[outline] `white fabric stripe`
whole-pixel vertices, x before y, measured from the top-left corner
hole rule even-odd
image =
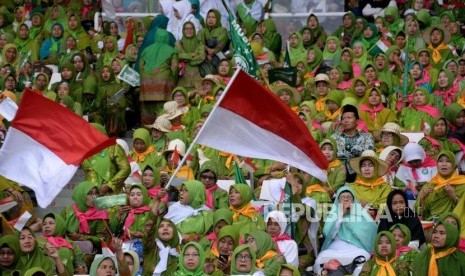
[[[0,152],[0,175],[17,182],[34,190],[40,207],[45,208],[49,205],[62,189],[71,179],[75,173],[78,167],[73,165],[68,165],[54,153],[36,141],[20,130],[10,127],[3,146]]]
[[[197,143],[221,150],[248,157],[274,160],[279,161],[300,169],[316,177],[322,181],[326,182],[326,173],[321,169],[308,157],[298,148],[281,137],[271,132],[256,125],[233,112],[218,106],[210,119],[204,129],[197,138]]]

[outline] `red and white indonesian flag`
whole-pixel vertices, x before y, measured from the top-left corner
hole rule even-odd
[[[61,190],[71,180],[82,161],[109,146],[115,144],[115,140],[107,137],[83,119],[64,107],[34,92],[27,90],[24,94],[20,105],[9,129],[0,153],[0,175],[17,182],[34,190],[39,206],[45,208],[49,205]]]
[[[322,181],[326,181],[326,170],[328,165],[327,161],[302,120],[280,99],[242,71],[237,72],[219,105],[213,110],[199,134],[196,142],[216,149],[248,157],[274,160],[285,163],[302,170],[316,177]]]

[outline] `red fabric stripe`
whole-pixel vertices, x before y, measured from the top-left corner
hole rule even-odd
[[[12,126],[26,134],[53,152],[67,164],[79,166],[83,160],[99,152],[105,148],[115,144],[116,140],[108,138],[83,119],[61,105],[31,91],[27,88],[23,95],[22,100],[15,118],[12,123]]]
[[[301,150],[321,169],[326,170],[328,166],[328,163],[308,129],[300,118],[274,94],[267,90],[244,72],[240,71],[233,83],[220,104],[221,107],[229,110],[241,116],[256,125],[281,137],[297,147]]]

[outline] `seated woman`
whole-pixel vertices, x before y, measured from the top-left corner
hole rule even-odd
[[[255,252],[250,245],[244,244],[246,245],[241,245],[237,247],[234,251],[232,256],[231,271],[231,275],[244,275],[261,276],[265,276],[264,272],[257,268],[255,264],[256,262],[256,256]]]
[[[296,242],[290,237],[285,233],[287,226],[287,221],[286,217],[284,213],[280,211],[272,211],[267,214],[265,221],[267,226],[267,232],[271,237],[275,244],[276,251],[284,256],[287,263],[292,265],[296,267],[299,265],[298,246]]]
[[[156,200],[163,201],[161,202],[167,203],[168,201],[168,194],[166,191],[163,187],[161,182],[160,181],[160,173],[158,170],[154,170],[150,165],[146,165],[146,167],[142,169],[142,183],[147,190],[148,195],[151,199]]]
[[[66,226],[67,236],[74,241],[88,241],[92,242],[94,248],[100,248],[102,239],[108,243],[110,240],[110,234],[105,231],[106,227],[105,226],[106,222],[109,218],[106,210],[99,211],[95,206],[93,201],[98,195],[98,187],[87,180],[78,184],[74,189],[72,197],[74,203],[65,207],[62,211],[61,215],[65,221]]]
[[[456,171],[456,162],[455,157],[451,151],[443,151],[438,154],[437,173],[421,190],[418,196],[418,200],[416,202],[415,207],[421,206],[421,214],[424,219],[429,219],[434,217],[438,217],[453,210],[461,198],[465,193],[465,176],[459,175]]]
[[[266,229],[264,221],[261,215],[255,209],[252,205],[251,201],[253,192],[250,186],[246,184],[239,183],[231,186],[229,190],[229,200],[230,208],[233,212],[233,225],[239,229],[239,233],[241,236],[252,231],[260,230],[263,231]]]
[[[67,271],[65,266],[57,250],[54,246],[49,243],[44,244],[45,252],[40,249],[36,238],[33,233],[29,228],[25,227],[19,233],[19,246],[21,251],[17,265],[18,270],[20,270],[22,275],[29,269],[35,267],[40,267],[45,270],[47,275],[67,275]]]
[[[177,268],[179,252],[177,250],[180,243],[178,232],[175,224],[168,219],[163,218],[157,223],[153,223],[149,229],[143,245],[144,250],[143,255],[144,261],[142,265],[143,271],[143,276],[156,275],[164,276],[173,275]],[[151,213],[152,219],[156,219]]]
[[[400,125],[405,129],[411,131],[421,131],[427,128],[431,128],[432,124],[433,118],[440,116],[440,111],[432,105],[432,96],[427,92],[425,88],[417,88],[413,93],[413,100],[412,104],[408,107],[404,107],[401,112],[399,120]]]
[[[233,220],[232,218],[233,214],[229,208],[222,208],[214,211],[213,218],[212,231],[208,234],[203,237],[199,242],[205,250],[212,249],[217,247],[218,236],[220,231],[223,227],[228,225],[232,225]]]
[[[64,220],[60,215],[53,213],[49,213],[44,216],[42,229],[43,231],[43,235],[37,238],[39,245],[43,246],[48,243],[55,247],[62,260],[68,275],[81,274],[87,272],[84,256],[80,248],[72,241],[64,238],[64,234],[66,233],[66,226]]]
[[[183,248],[179,257],[178,270],[173,274],[176,276],[205,276],[208,274],[203,273],[204,264],[205,258],[205,254],[203,250],[199,244],[195,242],[188,242]]]
[[[450,213],[443,214],[440,218],[440,219],[453,225],[456,226],[459,232],[460,235],[461,233],[462,228],[461,226],[462,224],[459,216],[452,212],[448,212]],[[465,253],[465,238],[461,236],[460,237],[459,243],[457,247],[457,248],[463,252]]]
[[[0,269],[4,275],[13,275],[14,270],[19,272],[19,268],[17,268],[17,263],[19,259],[20,254],[19,241],[17,236],[13,235],[5,235],[0,238],[0,256],[2,256],[0,259]]]
[[[156,152],[154,147],[151,143],[150,134],[147,130],[143,128],[139,128],[134,131],[133,138],[134,147],[130,154],[131,158],[138,163],[139,167],[144,168],[147,164],[154,169],[159,169],[165,167],[166,163],[162,155]]]
[[[459,141],[455,142],[449,139],[450,126],[448,122],[445,117],[437,117],[432,122],[432,128],[429,134],[426,135],[418,142],[423,148],[428,155],[433,158],[437,158],[437,154],[442,150],[446,150],[450,151],[454,154],[461,151],[461,147],[458,142]]]
[[[213,224],[213,212],[205,205],[206,199],[205,187],[201,182],[194,180],[184,182],[179,188],[180,192],[179,201],[170,206],[167,213],[164,217],[173,221],[182,237],[184,242],[199,241],[201,237],[207,233]]]
[[[237,229],[234,226],[228,225],[222,228],[219,232],[217,241],[218,241],[217,246],[211,248],[206,258],[206,262],[209,262],[213,265],[205,265],[211,269],[207,269],[206,273],[210,275],[229,275],[231,268],[231,257],[234,250],[238,245],[239,241],[239,237]]]
[[[261,231],[253,231],[244,235],[244,240],[255,250],[256,256],[256,266],[261,269],[267,275],[274,275],[279,271],[280,265],[286,263],[286,260],[283,255],[277,253],[276,250],[275,245],[271,237],[268,233]]]
[[[405,264],[401,261],[400,261],[396,255],[396,242],[394,236],[390,232],[386,231],[381,231],[376,237],[374,247],[374,251],[375,253],[372,259],[369,260],[363,265],[361,273],[358,275],[362,276],[377,275],[400,275],[398,276],[406,275],[406,276],[410,275],[409,271]]]
[[[354,183],[348,184],[355,192],[356,197],[363,206],[367,205],[371,208],[377,209],[386,202],[387,197],[391,189],[390,185],[386,183],[382,176],[386,174],[388,169],[388,164],[377,157],[374,151],[370,150],[365,150],[360,157],[354,158],[350,160],[350,165],[357,174],[357,177]]]
[[[425,237],[421,223],[421,222],[416,213],[411,210],[408,206],[407,194],[401,190],[393,190],[388,195],[386,204],[385,213],[381,218],[378,227],[378,232],[390,230],[394,225],[399,224],[405,225],[409,230],[411,234],[409,246],[416,249],[420,247],[425,241]]]
[[[213,210],[224,208],[229,208],[228,196],[227,192],[219,188],[219,187],[216,183],[218,179],[217,171],[217,167],[214,162],[209,160],[205,162],[201,165],[200,170],[199,176],[200,180],[205,187],[207,200],[205,204],[208,207]]]
[[[409,138],[401,133],[401,129],[399,125],[393,122],[389,122],[383,125],[382,129],[378,129],[373,131],[373,136],[376,142],[379,142],[376,146],[377,152],[381,152],[385,148],[389,146],[403,147],[405,145],[409,142]]]
[[[321,265],[332,259],[337,259],[344,265],[352,263],[353,259],[359,256],[364,256],[367,260],[373,250],[374,241],[376,234],[377,225],[367,212],[357,200],[354,192],[350,187],[344,186],[337,190],[336,199],[326,220],[323,230],[323,234],[325,238],[322,249],[315,262],[313,271],[317,273],[321,272]]]
[[[167,148],[163,153],[165,166],[163,171],[170,174],[174,174],[180,160],[184,157],[186,148],[185,143],[179,139],[175,139],[170,141]],[[191,167],[186,164],[184,164],[176,174],[176,178],[190,180],[195,180],[195,175]],[[176,159],[176,155],[178,156]]]
[[[115,260],[111,257],[106,257],[102,256],[100,257],[96,257],[92,263],[89,275],[102,276],[115,276],[118,271],[117,269],[117,265],[116,260]]]
[[[332,138],[327,138],[322,141],[319,145],[321,150],[323,154],[326,158],[329,164],[327,171],[327,180],[326,185],[322,187],[332,196],[337,190],[345,184],[346,170],[344,165],[337,157],[337,146],[336,141]]]
[[[465,254],[456,248],[459,242],[459,233],[456,227],[446,222],[439,221],[433,229],[433,232],[431,238],[431,246],[426,247],[417,257],[414,261],[412,265],[415,275],[461,275],[465,275]]]
[[[410,267],[412,263],[417,256],[420,251],[409,246],[410,242],[410,231],[406,225],[398,223],[392,226],[389,231],[392,233],[396,241],[397,248],[396,249],[396,257],[400,260],[404,262]]]
[[[370,88],[367,92],[359,107],[359,116],[367,125],[368,130],[371,132],[380,128],[387,123],[396,123],[397,121],[396,114],[390,109],[384,107],[383,102],[383,96],[381,92],[378,88]]]

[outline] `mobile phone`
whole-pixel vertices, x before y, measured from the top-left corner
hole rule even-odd
[[[221,260],[223,262],[227,263],[228,261],[229,255],[225,254],[220,254],[219,256],[219,260]]]

